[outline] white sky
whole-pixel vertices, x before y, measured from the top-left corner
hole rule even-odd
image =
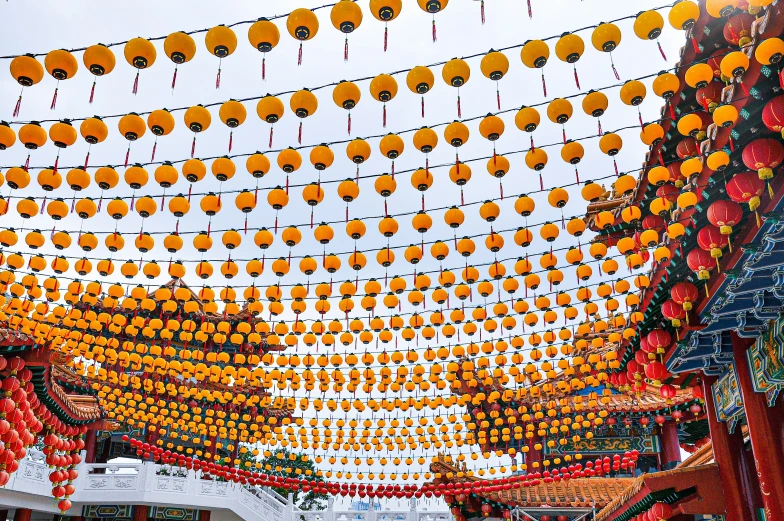
[[[529,21],[524,0],[494,0],[486,2],[486,25],[480,23],[479,2],[453,2],[437,16],[438,42],[431,42],[431,18],[409,1],[400,16],[389,24],[389,51],[382,52],[383,24],[372,17],[363,0],[364,22],[350,37],[349,61],[343,62],[343,35],[329,23],[329,9],[317,11],[321,26],[315,39],[304,44],[303,65],[297,66],[297,46],[280,19],[281,42],[267,57],[267,80],[261,81],[261,54],[247,43],[247,24],[235,28],[240,43],[235,53],[222,61],[221,89],[214,89],[218,60],[205,50],[203,33],[196,35],[197,57],[179,68],[176,90],[169,89],[174,65],[164,55],[161,42],[157,42],[158,59],[152,68],[141,72],[138,96],[130,93],[135,73],[122,57],[122,47],[114,47],[118,65],[110,75],[99,79],[93,105],[87,103],[93,79],[76,53],[81,68],[75,78],[60,83],[57,109],[48,110],[56,81],[50,77],[25,91],[19,121],[127,113],[211,103],[310,87],[428,64],[548,37],[665,4],[661,1],[585,0],[532,0],[534,17]],[[71,2],[8,2],[1,6],[2,55],[121,41],[136,36],[151,37],[284,13],[295,7],[315,7],[323,2],[308,0],[264,3],[187,1],[112,3],[79,0]],[[425,96],[426,118],[420,118],[420,99],[405,87],[405,74],[397,75],[399,94],[388,106],[387,129],[381,127],[381,105],[370,96],[367,81],[359,83],[363,98],[352,112],[352,138],[394,132],[456,120],[455,90],[442,81],[440,67],[435,67],[436,87]],[[510,72],[500,83],[502,110],[578,93],[571,66],[557,60],[552,39],[550,61],[545,68],[548,96],[544,98],[539,72],[522,66],[518,49],[509,50]],[[673,65],[685,39],[667,24],[660,40],[669,61],[664,63],[654,42],[638,40],[632,30],[633,19],[620,22],[624,40],[613,56],[622,81],[648,75]],[[332,103],[332,87],[317,91],[319,110],[304,122],[303,145],[346,139],[346,112]],[[523,154],[508,155],[513,167],[504,180],[505,197],[495,229],[512,229],[525,223],[512,209],[517,195],[538,189],[538,176],[525,166]],[[494,85],[479,72],[479,58],[472,58],[470,82],[460,90],[463,119],[496,111]],[[344,233],[345,204],[337,198],[337,183],[324,185],[327,197],[315,210],[315,221],[334,221],[335,239],[326,252],[349,252],[355,245]],[[577,65],[583,92],[616,83],[608,57],[590,46],[590,31],[583,32],[588,50]],[[309,228],[309,209],[296,188],[291,189],[289,206],[280,212],[280,225],[300,224],[304,240],[292,251],[293,256],[322,253]],[[247,103],[248,120],[234,132],[233,154],[266,151],[269,127],[256,117],[255,101]],[[155,159],[177,161],[189,158],[192,135],[182,122],[183,111],[175,112],[175,132],[159,140]],[[117,130],[117,119],[108,119],[109,139],[91,149],[90,165],[120,164],[120,175],[127,143]],[[230,132],[221,123],[215,107],[211,127],[197,139],[197,157],[225,155]],[[597,138],[583,142],[587,153],[579,168],[581,181],[612,175],[612,161],[600,152]],[[435,183],[425,195],[427,208],[459,204],[459,189],[448,179],[448,168],[434,169]],[[466,203],[498,197],[498,182],[487,175],[483,161],[471,163],[473,177],[465,192]],[[607,91],[611,106],[601,122],[605,131],[637,124],[636,109],[621,104],[617,88]],[[382,200],[373,190],[373,179],[360,180],[361,196],[349,206],[351,218],[380,217]],[[544,178],[546,188],[574,183],[574,168],[560,160],[559,147],[550,147]],[[420,209],[420,194],[411,187],[408,174],[400,174],[397,192],[388,200],[391,215]],[[620,171],[639,169],[645,151],[636,129],[623,131],[624,148],[617,158]],[[282,96],[287,112],[275,128],[274,149],[296,144],[298,118],[289,110],[288,96]],[[529,136],[515,128],[513,112],[503,116],[507,130],[497,144],[499,154],[528,148]],[[120,262],[140,258],[132,243],[142,220],[134,211],[118,225],[126,240],[126,248],[113,257]],[[10,121],[19,88],[8,73],[0,75],[0,119]],[[568,138],[596,135],[596,119],[583,114],[578,97],[573,119],[565,126]],[[322,181],[352,178],[356,169],[345,156],[345,145],[334,145],[335,163],[323,174]],[[212,220],[212,229],[241,228],[244,220],[231,195],[224,198],[224,210]],[[492,154],[492,145],[480,136],[477,121],[470,123],[471,140],[459,150],[463,160]],[[412,133],[406,133],[406,151],[396,163],[396,172],[424,166],[424,156],[413,148]],[[51,231],[53,223],[46,214],[25,222],[12,210],[0,220],[0,226],[35,227]],[[466,221],[457,236],[489,233],[476,205],[465,207]],[[561,129],[547,119],[542,106],[542,123],[534,135],[537,145],[560,143]],[[207,229],[207,220],[194,197],[190,214],[180,222],[180,233]],[[274,212],[266,203],[266,192],[260,192],[259,201],[248,225],[273,227]],[[377,231],[378,218],[366,219],[368,233],[356,245],[360,251],[385,246],[387,241]],[[88,146],[82,139],[60,154],[61,169],[82,164]],[[548,206],[545,192],[533,196],[538,206],[529,223],[560,220],[560,212]],[[389,161],[381,155],[375,138],[371,159],[360,167],[361,176],[389,171]],[[267,254],[267,272],[256,281],[262,288],[277,281],[270,270],[271,260],[289,253],[279,237]],[[394,247],[420,242],[407,216],[399,218],[400,231],[390,242]],[[131,147],[131,162],[149,162],[154,136],[149,132]],[[430,165],[454,162],[454,151],[444,139],[441,125],[438,146],[430,156]],[[236,176],[223,186],[228,191],[256,185],[239,157]],[[441,212],[430,212],[434,224],[424,241],[452,238]],[[656,118],[662,103],[651,91],[651,79],[644,80],[649,94],[641,109],[646,122]],[[0,154],[1,170],[23,163],[27,153],[20,144]],[[57,151],[51,143],[32,154],[31,167],[52,165]],[[146,231],[173,231],[175,219],[166,210],[145,226]],[[246,260],[260,255],[250,231],[232,257]],[[571,200],[564,210],[566,217],[584,214],[585,206],[577,187],[569,187]],[[85,223],[84,229],[108,233],[115,225],[105,212]],[[305,149],[303,166],[291,176],[292,185],[316,180]],[[399,248],[389,274],[402,274],[411,287],[411,268]],[[359,278],[385,277],[372,252]],[[145,260],[158,259],[164,271],[170,256],[163,248],[160,234],[154,251],[144,255]],[[493,261],[481,237],[470,263],[477,265]],[[272,153],[273,169],[260,186],[284,185],[286,175],[276,167]],[[219,183],[209,174],[193,187],[195,193],[219,190]],[[529,251],[538,270],[538,255],[549,247],[531,226],[536,238]],[[499,259],[522,256],[509,233]],[[175,259],[198,260],[190,235]],[[458,275],[463,263],[449,241],[451,254],[443,263]],[[215,245],[205,258],[226,260],[227,252],[214,232]],[[79,230],[80,220],[75,214],[58,223],[56,229]],[[295,262],[283,283],[306,282]],[[137,195],[162,193],[153,179],[154,168],[149,168],[150,182]],[[428,248],[418,271],[439,269]],[[240,265],[240,276],[230,282],[239,292],[251,281]],[[129,196],[131,190],[122,182],[105,197]],[[342,255],[343,267],[333,280],[355,278]],[[167,194],[187,193],[188,184],[183,177]],[[573,245],[573,238],[563,231],[554,248]],[[193,262],[187,263],[189,284],[198,289]],[[32,171],[33,183],[22,195],[42,195]],[[566,269],[565,288],[575,288],[573,270]],[[311,278],[311,282],[329,281],[322,269]],[[224,283],[219,273],[208,282],[217,289]],[[97,198],[100,190],[94,183],[84,194]],[[342,318],[335,300],[328,318]],[[54,195],[68,198],[72,192],[64,185]],[[91,257],[109,255],[100,236],[101,247]],[[74,244],[66,254],[79,257],[74,233]],[[378,315],[388,315],[379,298]],[[41,251],[48,256],[54,251],[48,244]],[[309,301],[308,318],[313,318],[313,301]],[[0,191],[6,198],[10,190],[6,184]],[[435,309],[429,301],[425,318]],[[514,262],[505,263],[511,274]],[[483,279],[488,268],[479,267]]]

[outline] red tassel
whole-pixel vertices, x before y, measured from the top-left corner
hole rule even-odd
[[[13,112],[13,117],[17,117],[19,115],[21,106],[22,98],[22,97],[21,93],[16,103],[15,108]]]
[[[95,79],[92,85],[89,99],[89,103],[92,104],[94,100],[94,96],[96,84],[96,83]]]
[[[394,161],[393,159],[391,166],[391,177],[394,178],[395,174]]]
[[[658,152],[660,164],[662,166],[666,166],[663,157],[661,150],[660,148],[658,151]]]
[[[602,136],[603,135],[603,131],[601,123],[601,120],[597,118],[598,124],[598,136]]]
[[[124,167],[127,168],[128,166],[129,160],[130,146],[130,142],[127,151],[125,157]]]
[[[699,44],[693,35],[692,35],[690,39],[695,53],[698,54],[702,51],[701,50]]]
[[[193,158],[195,153],[196,140],[196,136],[194,135],[192,143],[191,152],[191,153],[190,157]]]
[[[87,169],[90,155],[90,154],[89,150],[85,158],[84,164],[84,168],[85,170]]]
[[[348,204],[346,205],[345,214],[345,221],[347,224],[349,216],[349,211]]]
[[[580,182],[579,173],[576,167],[575,169],[576,183],[579,184]]]
[[[732,138],[730,134],[729,141],[729,145],[732,153],[733,151],[734,153],[735,149],[734,141]]]
[[[566,144],[567,140],[565,130],[565,126],[562,125],[562,133],[563,143]]]
[[[191,184],[189,185],[188,196],[188,200],[189,204],[191,202],[192,188],[193,185]]]
[[[463,188],[462,185],[460,189],[461,191],[461,206],[464,206],[465,204],[464,199],[464,195]]]
[[[347,130],[349,137],[351,134],[351,115],[349,111],[347,121]]]
[[[262,61],[262,80],[265,81],[266,79],[266,71],[265,54],[267,53],[264,53]]]
[[[298,55],[298,66],[301,66],[302,62],[302,57],[303,53],[302,42],[300,42],[299,50]]]
[[[612,69],[614,74],[616,78],[616,80],[620,80],[620,77],[614,64],[612,64]]]
[[[388,47],[388,29],[386,24],[385,23],[384,36],[384,52],[386,52]]]
[[[273,139],[273,128],[271,125],[270,129],[269,140],[268,148],[270,148],[272,147]]]
[[[542,72],[541,78],[542,82],[543,92],[544,97],[547,97],[547,90],[545,78],[543,71]]]
[[[644,125],[640,110],[638,108],[638,119],[642,130],[644,130]]]
[[[217,74],[215,88],[218,89],[220,88],[221,70],[220,65]]]
[[[666,60],[667,62],[667,58],[659,41],[657,39],[657,42],[656,42],[661,55],[665,62]]]
[[[532,134],[530,137],[530,150],[534,150],[535,146]]]
[[[574,77],[576,86],[578,89],[581,89],[579,78],[576,68],[576,66],[575,65],[573,69],[574,73]]]
[[[248,220],[247,213],[245,217],[244,228],[244,234],[247,235],[248,227]],[[312,223],[311,226],[312,228]]]
[[[388,213],[388,209],[387,200],[388,199],[384,198],[384,215],[386,216],[390,215]]]
[[[134,193],[132,196],[131,202],[130,205],[130,210],[132,211],[134,210],[135,196],[135,190]]]
[[[739,80],[738,84],[739,83],[746,97],[747,96],[748,98],[749,94],[749,91],[742,80]]]
[[[481,0],[480,5],[481,22],[484,26],[485,22],[485,7],[484,0]]]
[[[498,88],[498,84],[496,84],[497,86],[496,92],[497,108],[500,112],[501,108],[501,105],[500,92]]]
[[[532,19],[532,11],[531,0],[527,0],[527,4],[528,10],[529,19]]]
[[[667,103],[669,110],[671,118],[674,122],[677,118],[675,112],[674,106],[668,101]]]
[[[424,96],[422,96],[421,99],[421,117],[424,118],[425,116],[425,107]]]
[[[539,175],[540,185],[540,190],[544,190],[543,184],[543,180],[541,172]]]
[[[228,147],[228,152],[230,153],[232,149],[233,139],[233,131],[230,131],[230,137]]]
[[[139,72],[137,69],[137,73],[133,84],[132,92],[135,96],[136,95],[138,91],[139,76]]]
[[[287,174],[286,179],[285,189],[287,196],[289,192],[289,177]]]
[[[613,159],[614,169],[617,177],[618,175],[619,177],[619,173],[617,163],[614,157]]]
[[[157,148],[157,137],[156,139],[152,150],[151,157],[151,162],[154,162],[155,155]]]
[[[458,93],[457,100],[457,112],[458,118],[459,120],[462,116],[461,115],[461,102],[459,94]]]
[[[57,98],[59,87],[56,87],[52,100],[50,107],[50,110],[54,110],[56,106]]]
[[[385,129],[387,121],[387,116],[386,105],[384,102],[383,109],[383,113],[382,120],[383,126]]]
[[[433,18],[432,25],[432,41],[435,42],[437,41],[437,33],[435,20]]]
[[[499,181],[500,197],[501,200],[505,199],[504,198],[504,193],[503,186],[501,181]]]
[[[345,63],[348,59],[348,39],[346,35],[344,46],[344,61]]]
[[[171,86],[172,90],[175,88],[177,76],[178,67],[176,65],[175,68],[172,79]]]
[[[42,203],[40,214],[43,215],[45,210],[47,199],[46,195],[45,195],[43,200]],[[75,198],[74,199],[75,201]]]
[[[299,123],[298,136],[298,143],[301,144],[302,140],[302,122]]]
[[[59,156],[60,152],[59,149],[54,163],[53,170],[56,173],[58,169],[59,161]]]
[[[29,165],[30,155],[29,152],[24,165],[24,170],[27,171],[28,171]]]

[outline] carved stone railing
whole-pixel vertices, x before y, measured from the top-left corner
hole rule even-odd
[[[271,489],[202,478],[201,474],[184,468],[158,465],[150,462],[129,462],[131,463],[81,464],[77,467],[78,477],[74,482],[75,492],[69,499],[73,502],[72,512],[78,515],[84,505],[114,505],[135,504],[158,505],[206,510],[228,510],[245,521],[453,521],[451,513],[417,510],[416,500],[411,499],[410,510],[335,511],[332,498],[326,510],[304,511],[295,508],[291,497],[284,498]],[[51,495],[52,485],[48,478],[50,471],[45,462],[44,455],[37,451],[30,451],[4,488],[0,490],[0,503],[14,508],[25,507],[42,512],[59,513]]]

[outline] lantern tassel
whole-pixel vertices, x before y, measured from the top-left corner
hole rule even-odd
[[[92,85],[89,99],[89,103],[92,104],[94,100],[94,96],[96,84],[97,83],[95,79]]]
[[[461,201],[461,206],[464,206],[465,204],[464,199],[464,195],[463,188],[462,185],[460,189]]]
[[[190,157],[193,158],[195,153],[196,140],[196,136],[194,135],[192,143],[191,152]]]
[[[668,100],[667,104],[670,112],[671,119],[674,121],[677,119],[675,112],[674,106]]]
[[[422,96],[421,99],[421,117],[424,118],[425,116],[425,105],[424,96]]]
[[[270,148],[272,147],[273,139],[273,128],[271,125],[270,129],[269,138],[268,148]]]
[[[619,172],[617,163],[614,157],[613,159],[614,169],[617,177],[619,176]]]
[[[437,41],[437,34],[436,23],[433,17],[432,24],[432,41],[435,42]]]
[[[457,100],[457,112],[458,118],[459,120],[462,116],[461,109],[461,101],[460,96],[458,93]]]
[[[666,60],[667,62],[667,57],[663,50],[663,49],[659,41],[657,39],[657,45],[660,53],[665,62]]]
[[[53,170],[56,173],[58,170],[59,160],[60,150],[62,149],[58,149],[57,155],[54,163]],[[126,160],[126,165],[127,163],[127,158]]]
[[[532,19],[532,11],[531,0],[527,0],[527,7],[528,11],[529,19]]]
[[[771,185],[768,182],[767,187],[769,195],[769,196],[772,200],[774,196],[774,191]]]
[[[481,0],[480,4],[480,8],[481,22],[484,26],[486,20],[485,19],[485,5],[484,0]]]
[[[298,143],[301,144],[302,140],[302,123],[300,120],[298,131]]]
[[[597,117],[598,125],[598,136],[601,137],[603,133],[603,129],[601,124],[601,120],[598,118]]]
[[[644,130],[644,125],[641,113],[638,107],[638,118],[640,125],[641,129]]]
[[[540,172],[539,176],[540,186],[540,190],[544,190],[542,174]]]
[[[303,50],[303,45],[301,41],[300,44],[298,54],[298,66],[301,66],[302,62]]]
[[[53,95],[52,101],[50,106],[50,110],[54,110],[56,106],[57,99],[59,87],[56,87],[56,88]],[[58,83],[59,85],[59,80]]]
[[[760,228],[761,224],[759,213],[755,211],[754,213],[755,215],[756,222],[757,228]]]
[[[13,113],[13,117],[17,117],[19,115],[21,106],[22,98],[22,94],[20,94],[15,106]]]
[[[349,137],[351,134],[351,115],[349,111],[347,121],[347,130]]]
[[[577,168],[575,168],[576,183],[579,184],[580,182],[579,173]]]
[[[220,87],[221,73],[221,69],[220,64],[217,73],[215,87],[217,89],[221,88]]]
[[[543,92],[544,97],[547,97],[547,89],[546,82],[543,70],[541,76],[541,77]]]
[[[386,128],[387,118],[386,104],[384,102],[382,112],[382,123],[384,128]]]
[[[230,137],[228,147],[228,152],[230,153],[232,149],[233,141],[233,131],[234,130],[230,131]]]
[[[501,181],[499,181],[500,199],[503,200],[504,198],[504,194],[503,185]]]
[[[388,47],[388,28],[386,23],[385,22],[384,35],[384,52],[386,52]]]
[[[496,81],[496,94],[497,108],[500,112],[501,108],[501,104],[500,93],[498,86],[498,83]]]
[[[347,62],[348,60],[348,51],[349,49],[348,38],[346,35],[344,46],[344,62]]]
[[[124,164],[124,168],[125,166],[127,168],[129,161],[130,147],[131,149],[130,141],[126,152]]]
[[[573,68],[575,84],[578,89],[581,89],[578,73],[575,65]]]
[[[171,85],[171,89],[174,90],[176,83],[178,68],[178,67],[176,64],[172,79]]]
[[[699,44],[694,36],[690,36],[692,37],[690,39],[695,53],[698,54],[702,51],[701,50]]]
[[[133,82],[132,94],[136,95],[138,92],[139,76],[139,72],[137,69],[137,73],[135,77],[134,84]]]
[[[708,289],[708,284],[706,280],[704,285],[706,298],[710,298],[709,290]]]
[[[84,169],[86,170],[88,165],[90,154],[89,150],[85,158],[84,165]]]
[[[151,155],[151,162],[153,162],[154,161],[155,155],[157,148],[157,136],[156,139],[154,142],[154,144]]]
[[[262,80],[265,81],[266,79],[266,53],[263,54],[262,63]]]

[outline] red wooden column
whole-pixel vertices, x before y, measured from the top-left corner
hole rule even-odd
[[[677,423],[673,420],[667,420],[661,427],[661,432],[660,436],[662,447],[661,458],[662,470],[668,470],[674,468],[677,464],[681,462],[680,447],[678,436],[678,432]]]
[[[199,510],[199,521],[210,521],[211,515],[211,511],[207,510]]]
[[[133,521],[147,521],[149,513],[149,507],[145,505],[133,505]]]
[[[710,434],[715,460],[719,468],[727,512],[725,521],[755,521],[756,517],[750,505],[750,497],[742,466],[744,461],[738,456],[744,449],[743,436],[739,428],[731,435],[724,424],[718,421],[711,386],[718,378],[705,375],[703,379],[703,386],[705,397],[706,415],[709,421],[710,429]]]
[[[97,450],[97,430],[93,429],[88,429],[85,435],[85,448],[86,452],[85,459],[85,463],[95,463],[96,456]]]
[[[754,392],[746,351],[755,340],[742,338],[731,332],[734,358],[738,376],[738,382],[743,400],[749,435],[753,451],[767,521],[784,521],[784,416],[774,407],[768,407],[765,394]]]
[[[24,508],[19,508],[15,510],[14,521],[31,521],[32,511],[33,510]]]

